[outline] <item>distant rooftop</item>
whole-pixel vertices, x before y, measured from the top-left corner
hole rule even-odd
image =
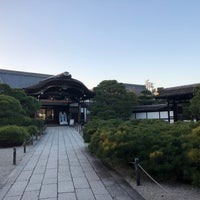
[[[195,88],[199,86],[200,86],[200,83],[195,83],[197,84],[193,84],[187,85],[179,86],[167,88],[162,89],[158,95],[155,97],[158,99],[191,99],[193,97]]]
[[[53,75],[46,74],[34,73],[28,72],[16,71],[10,70],[0,69],[0,83],[5,83],[9,85],[10,87],[17,88],[25,88],[35,84]]]
[[[128,91],[133,92],[137,95],[140,95],[142,91],[146,90],[146,86],[145,85],[133,84],[124,83],[125,87]]]

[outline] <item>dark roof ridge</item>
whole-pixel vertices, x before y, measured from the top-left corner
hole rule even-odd
[[[177,86],[165,88],[162,89],[164,90],[170,90],[175,89],[184,88],[193,87],[200,86],[200,83],[193,83],[195,84],[191,84],[185,85]]]

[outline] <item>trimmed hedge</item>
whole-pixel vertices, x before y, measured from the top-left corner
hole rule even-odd
[[[109,122],[109,124],[107,120],[95,119],[90,121],[85,125],[83,132],[83,138],[85,142],[90,142],[92,135],[99,129],[106,129],[111,130],[109,129],[115,128],[120,125],[123,121],[124,120],[118,119],[110,119]]]
[[[34,135],[43,130],[44,126],[44,120],[32,118],[41,105],[34,97],[27,96],[23,89],[14,88],[10,88],[8,85],[0,83],[0,103],[1,107],[0,112],[0,147],[7,147],[17,145],[21,145],[25,139],[31,136],[29,135]]]
[[[141,121],[134,120],[126,121],[119,123],[113,120],[111,121],[108,120],[100,123],[95,122],[93,127],[91,121],[89,125],[89,129],[86,125],[86,130],[84,130],[84,134],[89,134],[91,140],[89,146],[90,151],[94,153],[105,162],[111,165],[122,164],[127,165],[134,160],[135,157],[138,157],[142,166],[152,175],[157,178],[163,180],[172,180],[170,179],[191,183],[200,186],[200,136],[199,138],[200,131],[200,127],[198,123],[179,122],[171,124],[167,122],[156,120],[139,120]]]
[[[31,125],[27,127],[25,127],[31,137],[33,134],[34,136],[38,134],[39,131],[38,130],[37,126]]]
[[[19,146],[23,144],[25,138],[27,141],[30,137],[30,135],[26,129],[26,128],[21,127],[14,125],[10,125],[6,126],[0,127],[0,147],[6,147]]]
[[[36,126],[39,132],[40,131],[44,128],[44,120],[36,118],[31,118],[26,116],[22,116],[24,117],[22,118],[18,121],[17,125],[22,126]]]

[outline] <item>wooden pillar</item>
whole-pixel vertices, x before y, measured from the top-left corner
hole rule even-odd
[[[81,105],[79,101],[78,103],[78,124],[82,123],[81,122]]]
[[[13,165],[16,165],[16,148],[14,146],[13,151]]]
[[[136,178],[136,182],[137,186],[138,186],[142,185],[140,183],[140,174],[139,163],[139,159],[137,158],[135,158],[135,168]]]
[[[178,121],[178,106],[175,100],[173,100],[173,106],[174,118],[174,122]]]
[[[85,124],[87,120],[87,110],[84,99],[83,102],[83,123]]]
[[[167,101],[168,105],[168,121],[170,124],[170,107],[169,100]]]

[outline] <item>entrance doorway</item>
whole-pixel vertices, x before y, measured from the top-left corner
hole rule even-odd
[[[43,105],[41,109],[40,109],[38,113],[38,117],[39,117],[45,121],[45,124],[49,124],[68,125],[73,125],[77,123],[82,123],[86,122],[86,114],[83,113],[83,110],[78,103],[72,103],[74,104],[69,104],[60,106],[56,105],[52,106],[45,106]]]

